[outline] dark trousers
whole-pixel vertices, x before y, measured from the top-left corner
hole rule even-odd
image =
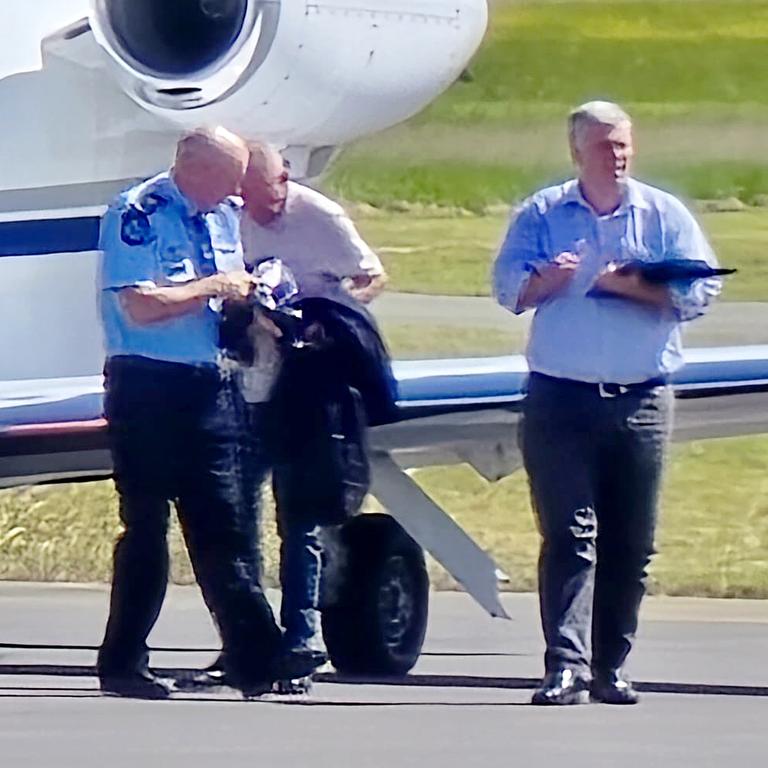
[[[198,367],[155,361],[138,357],[114,357],[106,365],[106,414],[124,531],[116,544],[110,614],[98,662],[100,675],[126,674],[146,666],[148,658],[146,639],[157,618],[165,594],[168,575],[167,531],[170,500],[175,504],[194,570],[206,603],[218,625],[228,652],[229,671],[234,682],[250,683],[268,678],[281,635],[260,584],[258,558],[254,547],[252,514],[243,497],[243,453],[244,407],[234,382],[215,367]]]
[[[566,666],[586,673],[620,668],[629,654],[637,629],[639,608],[645,588],[646,572],[652,553],[661,475],[672,418],[673,399],[670,387],[636,388],[612,397],[602,397],[596,387],[532,374],[524,407],[520,433],[524,462],[529,478],[533,504],[542,537],[539,565],[540,609],[546,644],[545,668],[548,672]]]

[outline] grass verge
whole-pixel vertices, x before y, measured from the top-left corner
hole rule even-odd
[[[659,553],[653,564],[650,591],[660,594],[768,598],[768,437],[747,437],[706,441],[674,446],[666,483],[658,539]],[[0,491],[0,579],[100,581],[109,580],[111,546],[118,529],[116,500],[109,482],[47,488]],[[418,470],[415,479],[494,557],[511,578],[510,590],[529,590],[535,587],[535,566],[539,540],[530,509],[525,476],[520,472],[498,483],[488,483],[467,466]],[[265,542],[267,583],[276,583],[276,540],[270,504],[267,508]],[[174,582],[189,583],[193,578],[182,549],[177,528],[171,534]],[[451,587],[451,581],[437,566],[432,567],[433,585]]]
[[[364,216],[357,219],[361,232],[380,253],[391,279],[390,289],[398,291],[447,295],[489,295],[491,265],[508,226],[508,215],[434,217],[427,211],[421,214],[381,212],[374,216]],[[739,273],[726,281],[722,299],[729,301],[768,301],[768,260],[764,257],[768,250],[768,208],[753,208],[747,210],[698,214],[699,219],[722,263],[740,269]]]
[[[768,3],[763,0],[624,0],[499,0],[491,3],[490,29],[469,73],[409,123],[357,143],[345,153],[326,179],[327,187],[338,196],[385,206],[404,200],[462,206],[477,211],[490,204],[518,200],[536,188],[570,173],[564,126],[565,114],[575,105],[597,97],[625,104],[636,124],[639,175],[691,198],[737,197],[748,204],[768,189],[765,126],[768,115],[768,69],[764,64],[768,33]]]

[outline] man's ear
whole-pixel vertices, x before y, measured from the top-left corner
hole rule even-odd
[[[580,155],[579,151],[574,142],[569,142],[570,153],[571,159],[575,167],[580,167]]]

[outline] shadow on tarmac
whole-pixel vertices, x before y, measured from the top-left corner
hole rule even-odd
[[[365,685],[376,686],[518,690],[535,689],[539,684],[539,678],[521,677],[494,677],[463,675],[413,674],[395,678],[368,676],[351,676],[334,673],[321,673],[314,678],[317,683],[361,686]],[[768,697],[768,686],[662,682],[643,681],[633,683],[639,692],[709,696],[729,696]],[[28,676],[49,677],[96,677],[96,668],[90,665],[24,664],[0,664],[0,677]],[[17,695],[10,691],[51,691],[57,696],[66,695],[88,695],[90,691],[86,689],[75,689],[69,694],[64,689],[50,688],[22,688],[0,686],[0,696]],[[153,667],[153,671],[162,677],[183,678],[189,675],[191,670],[187,668],[165,667]],[[196,701],[202,700],[200,696],[195,696]],[[222,699],[209,699],[216,702]],[[309,703],[305,698],[302,703]],[[327,704],[334,702],[317,702]]]

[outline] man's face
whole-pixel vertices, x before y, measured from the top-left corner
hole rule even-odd
[[[270,151],[265,153],[255,152],[251,157],[242,186],[242,193],[246,208],[256,221],[261,224],[267,224],[282,213],[286,205],[289,174],[279,153]]]
[[[597,123],[588,124],[581,132],[572,148],[573,157],[579,172],[579,177],[587,183],[606,184],[624,180],[630,174],[632,158],[634,154],[631,123],[626,122],[614,127]]]

